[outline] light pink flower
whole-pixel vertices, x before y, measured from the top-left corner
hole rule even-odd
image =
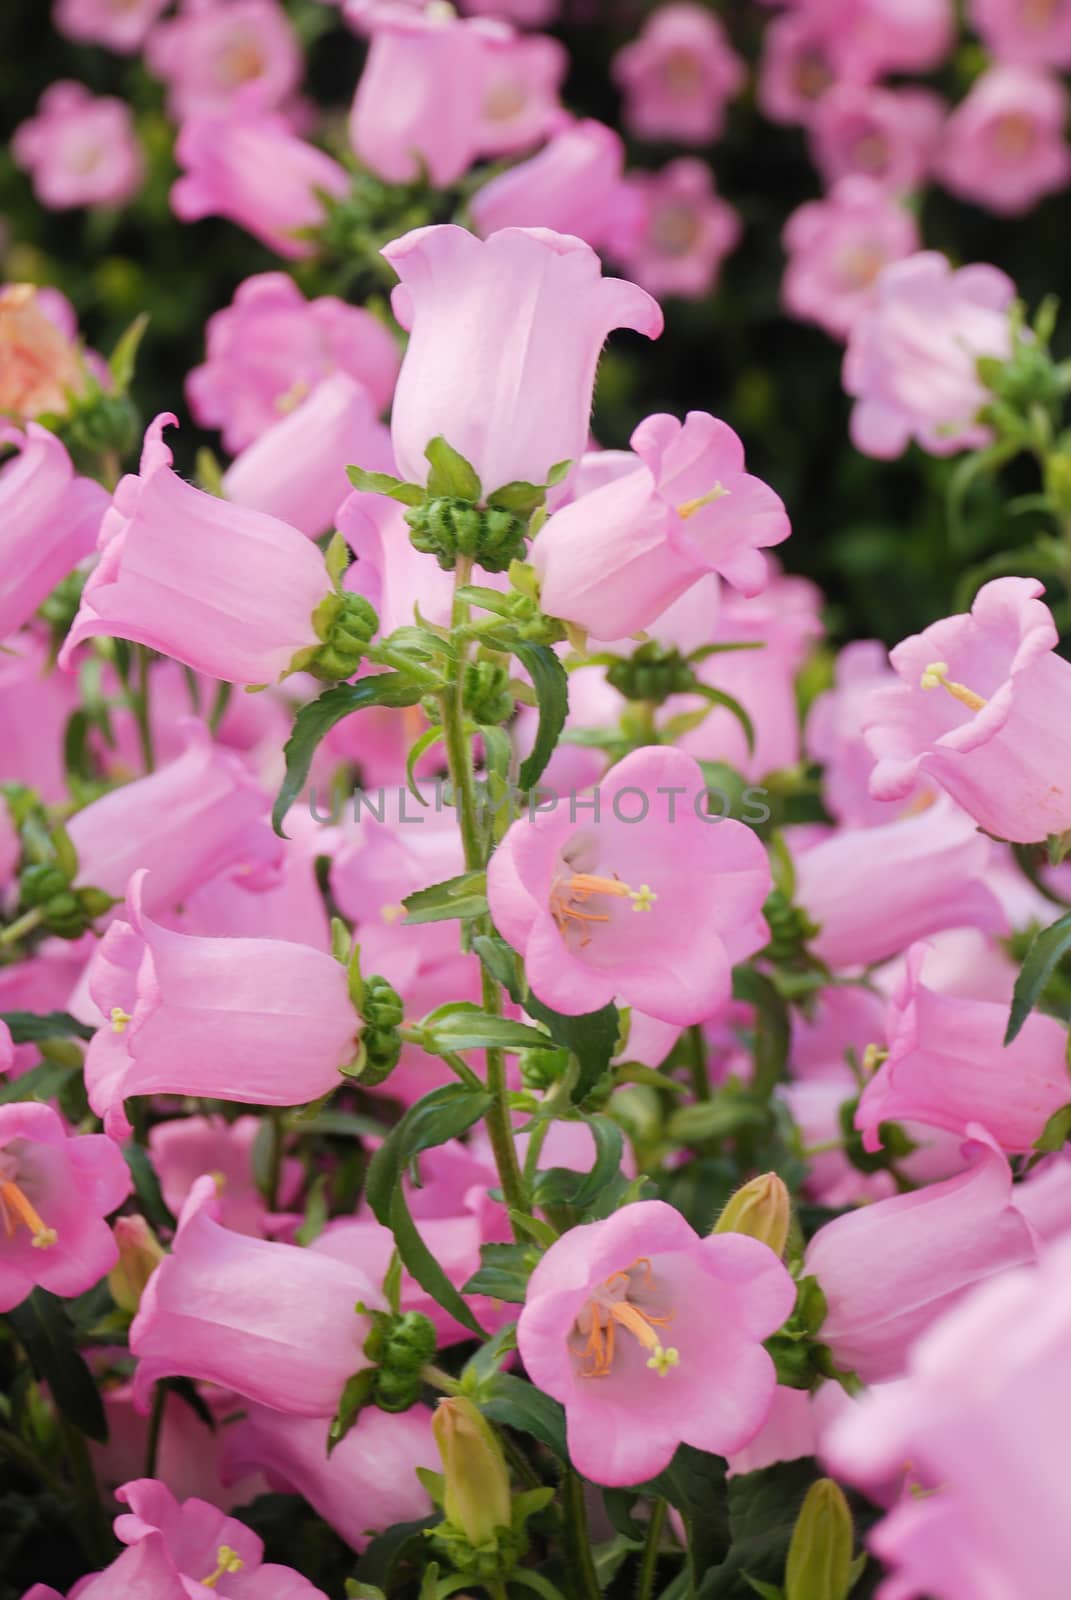
[[[886,1486],[908,1472],[906,1490],[868,1537],[868,1545],[891,1572],[881,1591],[892,1600],[913,1600],[920,1596],[1030,1596],[1030,1600],[1063,1600],[1071,1542],[1062,1483],[1065,1442],[1061,1425],[1071,1403],[1067,1350],[1071,1332],[1071,1242],[1065,1242],[1037,1267],[1004,1274],[976,1289],[921,1337],[909,1355],[905,1381],[876,1390],[836,1419],[822,1442],[822,1455],[836,1473],[886,1502]]]
[[[317,643],[311,616],[331,587],[320,553],[302,533],[271,516],[231,504],[193,487],[175,474],[162,430],[176,419],[166,412],[155,419],[146,433],[139,474],[123,477],[98,532],[101,558],[86,584],[80,607],[60,655],[60,666],[70,667],[75,649],[84,639],[99,635],[133,639],[223,681],[251,684],[271,683],[287,670],[296,652]]]
[[[86,1051],[86,1084],[91,1104],[117,1138],[130,1132],[122,1106],[125,1096],[166,1092],[207,1096],[263,1105],[289,1105],[318,1098],[338,1083],[338,1069],[352,1058],[358,1022],[348,994],[344,967],[323,951],[274,939],[213,939],[173,932],[152,922],[142,910],[146,874],[137,873],[126,895],[128,921],[113,922],[100,945],[90,972],[90,993],[105,1019]]]
[[[57,0],[52,19],[57,30],[72,39],[82,42],[96,43],[122,54],[134,54],[139,50],[149,30],[167,5],[170,0]]]
[[[196,421],[203,427],[221,428],[227,450],[235,455],[301,403],[321,381],[335,372],[346,373],[369,392],[378,413],[387,410],[400,364],[400,354],[390,331],[372,313],[327,295],[308,302],[290,275],[281,272],[257,274],[238,286],[231,305],[211,316],[206,327],[206,361],[187,376],[186,395]]]
[[[913,215],[873,179],[849,176],[839,181],[825,199],[803,203],[789,218],[781,235],[788,258],[782,284],[782,301],[790,315],[818,324],[834,337],[846,338],[858,314],[873,303],[876,278],[884,266],[917,252],[920,244],[918,225]]]
[[[1050,73],[1023,67],[997,66],[982,74],[948,119],[935,169],[936,178],[951,192],[1006,217],[1024,214],[1046,195],[1064,188],[1071,179],[1071,154],[1065,142],[1069,98],[1062,82]]]
[[[476,232],[485,238],[506,227],[540,227],[574,235],[598,250],[621,223],[621,209],[628,204],[628,192],[621,185],[625,159],[624,145],[616,132],[599,121],[587,119],[564,126],[536,155],[494,176],[476,191],[469,206]]]
[[[827,186],[850,176],[865,177],[897,194],[917,188],[928,174],[941,137],[944,105],[936,95],[921,89],[890,90],[879,86],[845,83],[834,86],[819,102],[809,123],[810,146],[815,163]]]
[[[350,182],[344,168],[320,150],[293,135],[282,116],[264,111],[242,96],[224,112],[192,118],[182,126],[174,151],[183,172],[171,189],[171,208],[182,221],[193,221],[209,216],[223,216],[238,224],[282,256],[295,259],[310,254],[313,246],[298,236],[302,230],[319,225],[325,219],[320,190],[337,199],[349,192]]]
[[[208,1413],[208,1421],[192,1408],[185,1397],[172,1391],[165,1396],[157,1452],[157,1474],[179,1500],[194,1495],[224,1509],[247,1503],[268,1486],[257,1476],[229,1479],[225,1487],[220,1475],[225,1436],[230,1430],[221,1426],[240,1402],[228,1391],[207,1386],[197,1389]],[[134,1405],[132,1381],[116,1383],[112,1374],[111,1381],[102,1386],[101,1395],[109,1430],[107,1444],[89,1446],[96,1477],[103,1491],[109,1495],[143,1471],[147,1448],[149,1418]]]
[[[369,1333],[369,1321],[354,1310],[357,1300],[374,1309],[383,1307],[382,1294],[363,1273],[298,1246],[265,1241],[229,1231],[213,1219],[215,1185],[211,1177],[200,1178],[184,1206],[172,1251],[151,1276],[130,1331],[130,1349],[137,1358],[135,1396],[144,1404],[158,1378],[179,1375],[223,1385],[250,1400],[295,1415],[323,1418],[325,1449],[327,1420],[336,1410],[346,1379],[369,1364],[362,1347]]]
[[[95,97],[78,82],[63,80],[52,83],[42,96],[35,117],[21,124],[14,132],[11,149],[15,163],[32,176],[35,193],[41,204],[53,210],[82,206],[123,206],[141,187],[144,173],[143,155],[134,133],[131,112],[124,101],[111,97]]]
[[[500,25],[492,34],[488,28],[484,46],[484,62],[479,106],[480,112],[479,153],[484,156],[503,156],[528,150],[570,120],[560,104],[559,94],[569,67],[569,54],[559,40],[544,36],[518,36]]]
[[[769,934],[760,911],[770,887],[769,867],[762,844],[746,825],[706,815],[704,778],[697,764],[678,750],[654,746],[638,749],[614,767],[589,800],[582,796],[514,822],[492,858],[488,874],[489,899],[495,924],[524,957],[533,994],[566,1015],[593,1011],[618,997],[659,1020],[684,1025],[709,1018],[729,998],[730,966],[763,946]]]
[[[883,460],[900,455],[912,437],[931,455],[948,455],[987,444],[991,434],[975,418],[988,397],[976,374],[976,361],[982,355],[1006,360],[1012,350],[1008,311],[1015,296],[1014,284],[995,267],[977,263],[954,271],[947,259],[936,252],[923,252],[883,268],[876,282],[875,305],[855,319],[842,372],[845,391],[856,400],[850,430],[857,449]]]
[[[867,1151],[881,1149],[880,1123],[914,1121],[964,1135],[969,1122],[980,1123],[1006,1153],[1028,1153],[1052,1114],[1071,1101],[1071,1085],[1066,1066],[1066,1030],[1056,1019],[1036,1013],[1028,1017],[1014,1042],[1003,1045],[1009,1005],[958,996],[937,986],[927,970],[933,948],[922,942],[909,950],[903,977],[891,996],[886,1023],[887,1056],[866,1084],[854,1119]]]
[[[766,118],[779,123],[808,125],[823,97],[836,83],[871,83],[881,69],[875,62],[871,50],[861,43],[854,28],[844,26],[842,13],[836,6],[804,6],[779,16],[765,26],[757,87],[758,104]]]
[[[19,453],[0,468],[0,639],[5,637],[26,622],[59,581],[67,576],[94,548],[98,527],[108,503],[107,493],[94,480],[76,476],[65,447],[53,433],[31,421],[24,432],[0,421],[0,445],[14,445]]]
[[[805,728],[805,742],[808,756],[823,765],[822,792],[826,809],[845,827],[863,827],[890,821],[909,803],[908,799],[895,811],[889,801],[876,800],[870,795],[869,782],[875,760],[861,732],[874,690],[896,683],[885,647],[877,640],[856,640],[845,646],[836,657],[833,687],[817,697],[809,710]]]
[[[272,110],[287,101],[299,86],[304,66],[300,44],[282,7],[273,0],[229,0],[222,6],[214,0],[188,0],[173,19],[157,23],[146,43],[145,62],[150,72],[168,84],[168,111],[178,122],[227,110],[238,93],[254,91],[258,106]]]
[[[325,1420],[294,1416],[260,1405],[249,1405],[240,1423],[226,1432],[223,1475],[230,1480],[260,1470],[277,1491],[300,1494],[352,1549],[364,1551],[372,1535],[400,1522],[418,1521],[431,1511],[431,1500],[416,1474],[416,1467],[437,1471],[442,1467],[430,1428],[431,1411],[421,1405],[394,1416],[370,1406],[361,1413],[355,1425],[328,1457],[325,1447]]]
[[[637,38],[617,52],[611,64],[611,73],[624,94],[623,118],[629,131],[637,137],[701,145],[717,140],[723,130],[727,103],[742,91],[747,75],[745,64],[731,47],[722,24],[709,10],[688,0],[677,0],[657,8],[647,19]]]
[[[764,589],[768,572],[761,549],[781,543],[791,530],[780,498],[763,482],[745,472],[743,444],[729,426],[704,412],[692,411],[683,424],[665,413],[646,418],[631,435],[636,469],[571,502],[548,520],[532,547],[532,561],[540,577],[542,606],[548,613],[580,625],[600,639],[615,639],[645,629],[701,576],[714,570],[748,596]]]
[[[992,580],[978,591],[970,612],[945,618],[897,645],[889,657],[901,683],[875,693],[869,703],[863,732],[876,760],[870,790],[877,798],[900,799],[922,778],[939,783],[984,830],[1000,838],[1030,843],[1071,827],[1071,742],[1065,733],[1067,722],[1061,708],[1071,695],[1071,665],[1055,652],[1059,638],[1050,612],[1039,597],[1045,590],[1036,579],[1011,577]]]
[[[118,1251],[105,1217],[125,1200],[132,1186],[129,1170],[116,1144],[101,1134],[71,1134],[59,1114],[47,1105],[25,1102],[0,1106],[0,1307],[7,1312],[21,1302],[36,1285],[64,1298],[79,1295],[99,1281],[117,1262]]]
[[[222,477],[227,498],[280,519],[313,538],[335,526],[336,512],[351,491],[345,468],[355,461],[367,470],[392,472],[394,464],[388,429],[377,420],[375,404],[366,388],[340,371],[322,380],[298,406],[267,429],[237,457]]]
[[[657,173],[633,173],[625,179],[624,189],[631,196],[635,210],[623,210],[621,234],[614,234],[607,248],[635,279],[656,296],[701,299],[715,289],[723,260],[734,250],[742,235],[741,220],[733,207],[716,194],[709,165],[697,159],[684,156],[669,163]]]
[[[1009,1164],[984,1129],[974,1126],[964,1150],[971,1164],[960,1174],[915,1191],[880,1200],[828,1222],[812,1238],[805,1256],[805,1271],[816,1276],[828,1302],[828,1314],[818,1336],[829,1346],[838,1365],[870,1384],[897,1377],[903,1372],[911,1343],[976,1283],[1037,1258],[1034,1230],[1016,1208]]]
[[[662,1471],[681,1442],[722,1455],[739,1450],[759,1431],[771,1407],[775,1388],[774,1366],[761,1344],[791,1313],[795,1290],[787,1271],[768,1246],[738,1234],[699,1237],[677,1211],[660,1201],[630,1203],[605,1220],[576,1227],[551,1246],[532,1275],[518,1326],[519,1350],[532,1382],[565,1405],[570,1457],[579,1472],[597,1482],[617,1486],[640,1482]]]
[[[946,928],[973,926],[994,933],[1007,932],[1007,919],[989,882],[995,846],[975,829],[969,816],[943,796],[920,811],[885,824],[841,829],[796,856],[796,898],[820,930],[811,942],[814,952],[836,969],[863,967],[896,956],[916,940]]]
[[[967,11],[970,24],[980,36],[987,50],[1000,61],[1063,71],[1071,66],[1071,5],[1068,0],[969,0]]]
[[[420,228],[389,244],[382,252],[401,278],[391,297],[395,315],[411,336],[398,382],[390,425],[399,471],[409,480],[424,483],[428,474],[425,446],[439,434],[472,463],[486,493],[515,480],[543,484],[553,464],[579,458],[585,448],[596,365],[604,341],[612,328],[627,327],[656,338],[663,320],[655,301],[634,283],[602,277],[598,258],[582,240],[539,229],[506,229],[483,242],[456,225]]]
[[[257,1116],[242,1116],[230,1123],[219,1117],[179,1116],[156,1124],[149,1130],[148,1145],[166,1204],[177,1216],[198,1177],[211,1172],[217,1188],[217,1218],[224,1227],[237,1232],[261,1237],[267,1230],[268,1209],[254,1179],[253,1151],[261,1121]],[[293,1203],[303,1184],[303,1168],[297,1158],[285,1157],[281,1169],[278,1200],[284,1210]]]

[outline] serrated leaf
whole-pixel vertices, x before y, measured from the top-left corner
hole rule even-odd
[[[523,640],[518,637],[511,639],[509,647],[529,673],[537,695],[539,714],[536,736],[531,750],[520,765],[518,780],[521,790],[530,791],[543,773],[553,754],[568,715],[568,677],[556,653],[548,646]]]
[[[539,1251],[534,1246],[502,1243],[486,1243],[480,1246],[481,1266],[462,1287],[465,1294],[481,1294],[513,1304],[525,1303],[528,1280],[539,1259]]]
[[[516,1004],[521,1004],[522,994],[519,958],[514,950],[499,935],[478,935],[472,939],[472,949],[491,976],[503,987]]]
[[[1071,949],[1071,912],[1070,911],[1036,935],[1027,953],[1016,981],[1004,1042],[1008,1046],[1017,1037],[1029,1015],[1041,998],[1047,983],[1065,954]]]
[[[530,1434],[554,1452],[563,1461],[567,1460],[565,1412],[558,1402],[526,1381],[511,1374],[499,1372],[489,1384],[479,1403],[482,1413],[491,1420],[516,1430]]]
[[[358,466],[351,465],[346,468],[347,477],[355,490],[381,494],[411,506],[421,505],[426,497],[425,491],[420,485],[404,481],[390,474],[366,471]]]
[[[41,1288],[35,1288],[26,1300],[6,1314],[6,1319],[24,1348],[36,1378],[47,1385],[53,1401],[62,1414],[90,1439],[102,1444],[108,1440],[108,1426],[97,1384],[76,1346],[74,1329],[67,1311],[61,1300]]]
[[[482,916],[487,910],[486,887],[486,871],[474,871],[464,873],[412,893],[401,901],[406,910],[406,924],[410,925]]]
[[[431,466],[427,482],[427,497],[448,497],[476,503],[480,501],[482,494],[481,481],[471,465],[442,435],[437,435],[426,446],[424,453]]]
[[[753,755],[755,747],[755,732],[752,718],[740,701],[722,690],[698,681],[691,692],[699,694],[715,706],[727,710],[739,723],[744,734],[749,754]]]
[[[581,1104],[608,1068],[617,1047],[620,1029],[620,1020],[616,1007],[611,1004],[596,1011],[576,1016],[566,1016],[555,1012],[529,992],[523,1007],[534,1019],[544,1024],[554,1043],[569,1050],[577,1059],[579,1072],[572,1096],[574,1103]]]

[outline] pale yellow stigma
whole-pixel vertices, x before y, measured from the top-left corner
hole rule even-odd
[[[656,1345],[646,1364],[647,1368],[655,1370],[660,1378],[666,1377],[670,1369],[679,1364],[679,1351],[674,1347],[664,1348],[660,1345]]]
[[[555,884],[550,897],[550,909],[559,929],[563,934],[571,923],[580,925],[610,922],[609,913],[590,911],[584,908],[594,895],[631,900],[634,911],[650,911],[658,897],[648,884],[643,884],[635,890],[615,876],[609,877],[586,873],[574,873],[568,878]],[[590,942],[590,933],[586,932],[580,947]]]
[[[726,496],[731,493],[719,482],[706,494],[681,503],[676,508],[678,516],[685,521],[707,506]]]
[[[0,1181],[0,1215],[7,1238],[12,1238],[19,1226],[24,1226],[30,1231],[32,1247],[46,1249],[56,1244],[59,1236],[54,1228],[47,1226],[19,1186],[13,1180]]]
[[[119,1034],[123,1033],[133,1016],[117,1006],[112,1008],[110,1015],[110,1020],[113,1031]]]
[[[889,1051],[873,1043],[866,1045],[861,1064],[863,1075],[869,1079],[879,1068],[888,1057]]]
[[[942,662],[933,662],[925,668],[920,679],[920,687],[926,690],[931,690],[939,687],[943,688],[961,703],[973,711],[979,711],[987,705],[987,700],[963,684],[948,678],[949,664]]]
[[[201,1580],[202,1587],[215,1588],[221,1578],[229,1574],[237,1573],[244,1567],[245,1563],[231,1547],[226,1545],[221,1545],[217,1552],[217,1566],[213,1573]]]
[[[397,904],[387,904],[382,907],[380,914],[383,921],[391,926],[405,916],[405,906],[397,902]]]

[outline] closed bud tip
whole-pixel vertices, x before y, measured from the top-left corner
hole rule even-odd
[[[803,1503],[792,1537],[785,1572],[785,1600],[846,1600],[854,1581],[852,1558],[854,1533],[851,1513],[842,1490],[832,1479],[824,1478],[812,1485]]]
[[[765,1243],[778,1257],[782,1257],[786,1247],[791,1219],[791,1205],[789,1193],[783,1181],[776,1173],[768,1172],[754,1178],[733,1193],[713,1229],[714,1233],[741,1233]]]
[[[433,1416],[432,1427],[443,1465],[444,1479],[444,1510],[448,1521],[476,1548],[495,1543],[497,1529],[511,1527],[511,1496],[508,1470],[502,1448],[492,1428],[474,1404],[464,1396],[441,1398]]]
[[[116,1306],[134,1315],[138,1310],[142,1294],[155,1268],[164,1259],[166,1252],[143,1216],[137,1214],[118,1218],[113,1227],[113,1235],[119,1251],[119,1260],[108,1276],[109,1288]]]

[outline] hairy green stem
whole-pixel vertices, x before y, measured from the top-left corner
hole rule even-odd
[[[591,1545],[582,1480],[572,1468],[566,1468],[562,1479],[561,1494],[563,1521],[563,1549],[572,1592],[576,1600],[599,1600],[601,1592],[591,1553]]]
[[[659,1497],[652,1504],[641,1561],[636,1592],[636,1600],[650,1600],[653,1592],[662,1534],[666,1513],[666,1502]]]

